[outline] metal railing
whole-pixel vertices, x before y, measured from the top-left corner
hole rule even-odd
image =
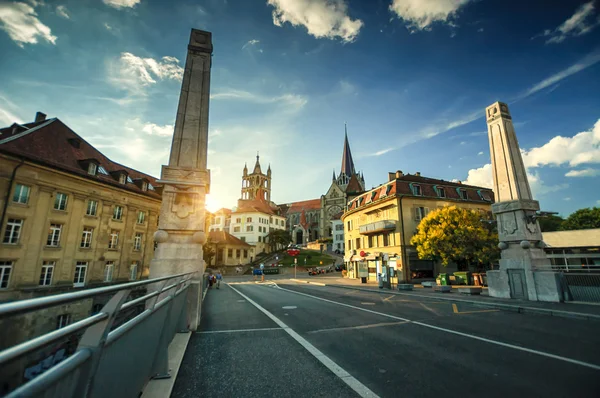
[[[6,321],[8,317],[110,294],[114,294],[99,312],[69,325],[0,351],[0,370],[13,361],[78,333],[82,334],[74,353],[36,377],[8,393],[5,397],[74,397],[137,397],[151,378],[169,377],[168,358],[168,346],[177,331],[188,331],[187,295],[197,294],[203,282],[194,283],[196,272],[192,272],[112,286],[0,304],[0,320]],[[121,325],[111,330],[118,312],[142,305],[144,310]],[[133,289],[156,284],[152,291],[138,298],[126,301]]]
[[[567,283],[569,292],[573,300],[585,302],[600,302],[600,273],[593,274],[573,273],[563,273],[564,277]]]

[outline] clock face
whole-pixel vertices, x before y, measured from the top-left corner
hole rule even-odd
[[[337,214],[342,211],[341,207],[337,206],[333,206],[328,209],[328,215],[331,217]]]

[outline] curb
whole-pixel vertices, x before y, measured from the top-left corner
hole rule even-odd
[[[329,287],[335,287],[345,289],[356,290],[384,294],[390,294],[410,296],[432,299],[466,303],[483,307],[495,308],[511,312],[537,314],[574,319],[595,320],[600,320],[600,315],[560,310],[556,310],[524,306],[498,303],[491,303],[444,297],[434,297],[411,293],[405,293],[397,292],[392,290],[388,291],[380,291],[372,289],[367,289],[355,287],[331,284],[318,284]],[[295,281],[305,283],[316,284],[318,283],[312,282],[295,280]]]
[[[328,285],[323,283],[307,281],[302,280],[293,278],[290,278],[290,280],[298,283],[303,283],[316,285],[321,286],[335,286],[333,285]]]

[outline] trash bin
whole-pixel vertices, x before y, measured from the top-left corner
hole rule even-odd
[[[383,278],[381,274],[378,274],[378,285],[381,290],[383,288],[383,284],[384,284]]]
[[[443,285],[449,285],[449,281],[448,274],[446,273],[440,273],[438,277],[440,280],[440,284]]]
[[[481,274],[482,280],[483,287],[484,286],[488,286],[487,275],[488,274],[485,273]]]
[[[454,272],[454,274],[452,274],[456,277],[457,283],[457,284],[468,285],[472,284],[472,276],[470,271],[463,271],[461,272]]]
[[[362,283],[366,284],[367,282],[367,277],[361,277],[361,283]]]
[[[473,284],[476,286],[481,286],[482,284],[482,278],[480,273],[474,273],[473,276]]]

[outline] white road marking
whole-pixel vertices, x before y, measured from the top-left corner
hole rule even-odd
[[[282,328],[278,327],[276,328],[264,328],[244,329],[226,330],[204,331],[197,332],[195,333],[203,334],[224,333],[230,333],[251,332],[265,331],[274,330],[282,330]]]
[[[563,361],[597,370],[600,370],[600,366],[598,365],[544,352],[494,340],[456,331],[453,330],[403,318],[392,315],[379,312],[339,302],[284,288],[279,288],[282,290],[338,305],[354,309],[379,315],[390,318],[408,322],[417,325],[469,338],[509,348]]]
[[[306,332],[310,334],[318,333],[331,332],[347,330],[355,330],[373,328],[379,327],[399,325],[409,323],[407,322],[389,322],[385,323],[381,323],[365,325],[353,326],[347,327],[343,327],[324,329],[315,330]]]
[[[282,309],[295,309],[298,307],[296,306],[283,306]]]
[[[356,379],[315,347],[274,315],[241,292],[228,284],[228,286],[266,315],[285,331],[333,373],[337,376],[358,394],[359,396],[364,397],[379,398],[377,394],[376,394],[363,384]]]
[[[361,302],[361,305],[375,305],[375,303],[371,302]]]

